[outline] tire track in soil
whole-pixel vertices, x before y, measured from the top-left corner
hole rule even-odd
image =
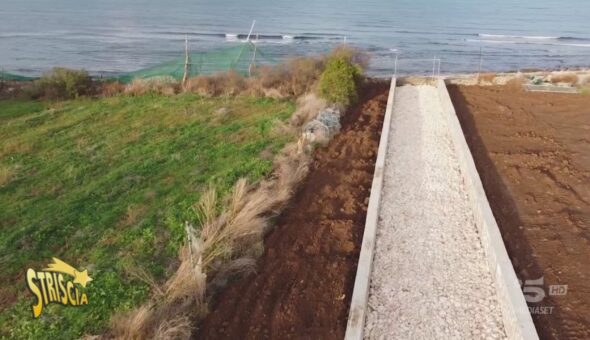
[[[275,229],[265,238],[265,250],[257,265],[257,273],[232,284],[221,293],[211,312],[196,332],[196,339],[342,339],[345,331],[365,220],[375,161],[389,89],[388,82],[370,80],[363,87],[358,105],[342,117],[342,130],[328,146],[315,150],[308,177],[300,185],[289,206],[278,218]]]

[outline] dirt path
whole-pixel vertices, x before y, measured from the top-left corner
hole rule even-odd
[[[501,339],[506,337],[496,290],[464,186],[459,163],[437,89],[432,86],[406,86],[396,88],[388,150],[384,175],[383,193],[378,226],[365,333],[365,337],[373,339]]]
[[[543,279],[543,284],[529,283],[524,285],[530,289],[542,287],[544,297],[539,294],[540,302],[528,301],[539,335],[543,339],[590,339],[590,108],[590,96],[570,94],[536,93],[517,91],[509,87],[478,87],[450,86],[449,90],[492,208],[517,275],[522,281]],[[550,296],[550,285],[568,285],[566,296]],[[524,293],[534,299],[534,294]]]
[[[276,229],[265,239],[265,252],[259,261],[257,274],[237,282],[226,289],[201,327],[196,337],[202,339],[342,339],[344,335],[362,236],[375,159],[387,100],[389,83],[372,83],[363,90],[359,106],[343,117],[341,133],[327,147],[316,151],[309,175],[287,209],[278,219]]]

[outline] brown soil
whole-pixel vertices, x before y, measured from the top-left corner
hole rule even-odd
[[[529,303],[529,307],[554,307],[551,314],[539,315],[537,308],[532,314],[540,337],[544,339],[590,339],[590,96],[571,94],[533,93],[525,92],[509,87],[478,87],[448,86],[493,211],[502,233],[504,241],[519,279],[526,280],[544,278],[544,289],[547,296],[539,303]],[[567,296],[549,296],[549,285],[568,285]]]
[[[197,339],[342,339],[344,335],[364,225],[375,160],[388,93],[388,84],[381,82],[371,82],[364,88],[359,105],[342,118],[342,130],[327,147],[316,150],[309,174],[292,200],[289,207],[279,216],[274,231],[265,239],[265,251],[258,264],[257,274],[241,280],[229,286],[219,297],[211,312],[198,330]]]

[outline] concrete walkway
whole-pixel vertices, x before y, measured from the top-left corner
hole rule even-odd
[[[431,86],[404,86],[396,89],[383,186],[364,336],[371,339],[506,339],[499,301],[470,206],[451,139],[436,88]]]

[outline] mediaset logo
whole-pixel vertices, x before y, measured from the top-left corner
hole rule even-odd
[[[34,318],[38,318],[41,314],[44,307],[51,303],[58,303],[67,306],[79,306],[88,304],[88,296],[80,287],[85,288],[92,279],[88,274],[88,270],[79,271],[68,264],[57,258],[53,258],[53,262],[40,272],[29,268],[26,275],[26,282],[28,289],[36,296],[36,303],[31,305]]]

